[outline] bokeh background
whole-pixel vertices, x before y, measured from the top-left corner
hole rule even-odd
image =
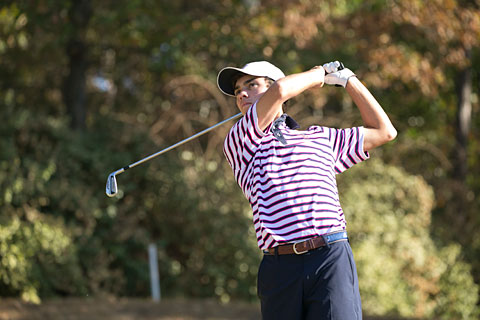
[[[105,197],[105,185],[108,174],[208,127],[238,112],[232,100],[222,96],[216,87],[216,74],[222,67],[267,59],[290,74],[339,59],[365,83],[388,113],[399,133],[396,140],[370,153],[372,158],[337,177],[359,274],[364,312],[369,316],[432,319],[475,319],[479,316],[480,250],[480,149],[479,82],[480,2],[476,0],[387,0],[290,0],[175,0],[72,0],[2,1],[0,7],[0,297],[40,304],[53,299],[109,297],[149,299],[150,291],[147,246],[153,242],[158,248],[162,298],[210,299],[226,305],[241,302],[256,306],[256,274],[261,255],[256,245],[250,210],[222,154],[222,141],[233,122],[117,177],[120,192],[116,198]],[[326,87],[306,92],[289,103],[287,112],[305,128],[313,124],[337,127],[361,125],[360,113],[342,88]]]

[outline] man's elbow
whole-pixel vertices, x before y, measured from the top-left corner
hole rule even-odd
[[[397,130],[392,126],[385,130],[384,137],[385,143],[389,142],[395,139],[397,135]]]
[[[277,99],[278,100],[282,102],[282,103],[286,101],[290,98],[290,93],[289,88],[287,84],[283,79],[279,79],[271,85],[269,91],[273,91]]]
[[[379,147],[395,139],[397,135],[397,131],[392,125],[387,128],[377,129],[370,128],[366,133],[364,143],[364,148],[366,151],[370,151],[375,148]]]

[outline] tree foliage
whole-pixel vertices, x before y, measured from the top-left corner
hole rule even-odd
[[[433,189],[419,176],[413,176],[396,167],[386,165],[378,160],[370,160],[340,179],[341,196],[347,216],[352,246],[357,262],[364,309],[371,314],[398,314],[409,317],[429,318],[433,316],[443,319],[472,319],[477,315],[476,304],[478,297],[478,286],[474,283],[470,267],[463,259],[460,245],[454,244],[444,247],[433,241],[430,234],[431,214],[434,203]]]
[[[63,295],[81,294],[85,288],[85,283],[81,280],[82,274],[73,240],[68,231],[61,223],[54,221],[48,217],[41,216],[31,208],[25,208],[28,221],[22,221],[16,215],[10,219],[3,219],[0,229],[1,236],[0,245],[1,266],[2,270],[0,274],[1,282],[0,290],[4,296],[13,295],[18,295],[26,301],[39,302],[41,298]]]

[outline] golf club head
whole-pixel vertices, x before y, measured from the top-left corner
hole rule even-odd
[[[108,177],[106,185],[106,192],[107,196],[112,197],[113,197],[117,194],[118,190],[117,187],[117,183],[115,173],[111,173]]]

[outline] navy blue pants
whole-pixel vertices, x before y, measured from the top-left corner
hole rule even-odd
[[[260,265],[258,275],[258,293],[261,303],[262,319],[269,320],[321,319],[326,320],[355,320],[362,319],[361,303],[358,284],[357,272],[351,249],[348,241],[339,241],[301,255],[265,255]]]

